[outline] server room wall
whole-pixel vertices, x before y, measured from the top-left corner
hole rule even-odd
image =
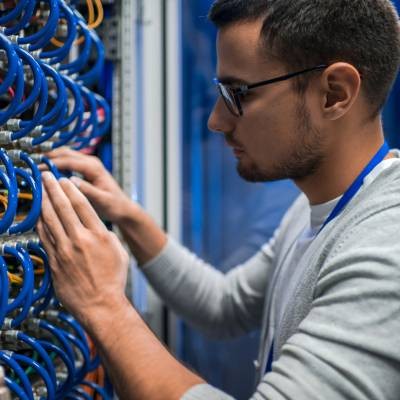
[[[77,150],[93,152],[96,145],[110,128],[110,108],[104,97],[97,93],[95,84],[103,74],[104,46],[95,30],[105,15],[100,0],[89,0],[84,3],[72,0],[67,3],[63,0],[9,0],[0,2],[0,213],[0,363],[5,371],[5,382],[14,398],[27,399],[108,399],[111,395],[103,386],[105,382],[104,373],[94,347],[76,320],[66,312],[56,298],[52,288],[48,259],[35,232],[35,226],[40,215],[42,190],[40,164],[45,165],[58,178],[69,175],[72,171],[59,171],[44,153],[65,145]]]

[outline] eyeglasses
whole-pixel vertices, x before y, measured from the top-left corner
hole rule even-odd
[[[296,72],[279,77],[247,85],[241,85],[234,88],[228,85],[222,83],[215,77],[214,82],[218,88],[219,92],[225,103],[227,108],[234,116],[238,117],[243,115],[243,111],[242,106],[240,100],[240,96],[246,95],[249,90],[259,87],[279,82],[284,81],[309,72],[326,69],[329,65],[320,65],[315,67]]]

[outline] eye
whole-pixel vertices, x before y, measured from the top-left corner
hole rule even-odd
[[[239,89],[237,90],[236,91],[236,96],[242,101],[246,100],[248,98],[249,94],[249,92],[247,91],[243,91]]]

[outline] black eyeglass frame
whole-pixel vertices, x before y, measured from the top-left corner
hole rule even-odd
[[[275,83],[284,81],[309,72],[326,69],[329,65],[322,64],[318,66],[310,68],[278,77],[246,85],[241,85],[236,88],[233,88],[220,82],[217,78],[214,78],[214,82],[218,88],[220,94],[223,99],[225,104],[230,112],[237,117],[243,116],[243,109],[239,97],[241,95],[245,95],[249,90],[263,86],[269,85]],[[235,110],[230,105],[231,100],[234,100],[234,104],[237,108],[239,114],[237,114]],[[224,90],[228,92],[233,98],[228,100],[224,94]]]

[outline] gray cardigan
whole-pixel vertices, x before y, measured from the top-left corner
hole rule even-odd
[[[311,261],[288,306],[281,325],[275,335],[275,352],[272,372],[262,377],[261,368],[259,372],[260,381],[251,399],[286,400],[348,399],[355,400],[400,400],[400,168],[396,165],[385,170],[368,186],[361,191],[338,217],[320,233],[308,249]],[[244,264],[224,275],[201,260],[171,239],[161,253],[142,268],[154,288],[168,305],[192,324],[210,335],[220,337],[233,337],[261,326],[261,341],[258,361],[260,365],[265,365],[268,316],[275,261],[286,253],[281,243],[291,244],[309,216],[306,197],[301,195],[285,216],[272,246],[261,251]],[[233,398],[209,385],[197,385],[183,395],[183,400],[225,400]],[[290,240],[281,241],[284,236]]]

